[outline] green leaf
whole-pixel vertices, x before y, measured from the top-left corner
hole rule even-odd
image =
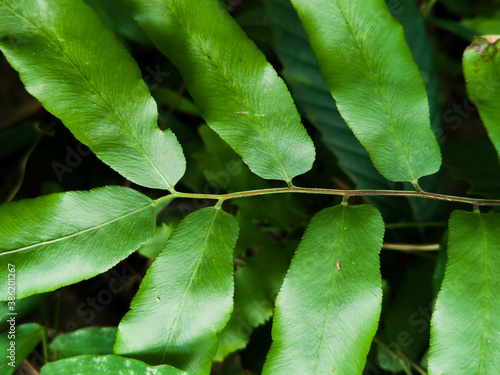
[[[323,76],[335,99],[340,112],[359,140],[368,151],[375,166],[382,175],[390,180],[416,183],[418,178],[437,172],[441,163],[438,145],[430,129],[429,108],[424,85],[406,42],[401,25],[394,20],[383,0],[369,1],[361,7],[353,0],[339,0],[327,2],[320,0],[292,0],[307,33]]]
[[[108,0],[104,1],[96,0],[84,0],[86,4],[90,5],[99,15],[102,19],[105,25],[118,35],[131,40],[146,47],[152,47],[152,43],[130,14],[121,0]]]
[[[277,306],[273,326],[273,341],[263,373],[271,375],[288,374],[361,374],[376,330],[381,308],[382,294],[379,256],[384,232],[384,224],[378,211],[370,205],[350,206],[343,205],[324,209],[313,217],[296,252],[276,302]]]
[[[130,188],[109,186],[88,191],[79,191],[53,194],[6,204],[0,207],[0,282],[6,285],[9,275],[8,264],[15,266],[15,288],[16,298],[22,298],[37,293],[45,292],[95,276],[109,269],[136,250],[153,235],[155,228],[155,209],[151,199]],[[7,287],[0,290],[0,300],[6,300],[8,295]]]
[[[443,145],[443,154],[444,164],[458,171],[457,178],[466,181],[470,184],[469,194],[482,195],[488,198],[500,198],[500,162],[497,156],[497,152],[489,139],[468,139],[466,140],[450,140]]]
[[[179,68],[189,91],[207,124],[239,154],[254,173],[264,178],[290,181],[294,177],[311,169],[315,154],[313,143],[300,123],[300,118],[287,89],[265,57],[247,37],[238,25],[215,0],[198,1],[196,6],[183,0],[127,0],[134,17],[157,46]]]
[[[206,126],[201,126],[198,131],[205,146],[193,154],[198,166],[202,167],[206,180],[218,189],[234,192],[251,189],[264,189],[273,187],[270,182],[262,179],[251,172],[241,159],[216,133]],[[234,205],[238,207],[243,214],[256,220],[262,220],[281,228],[289,228],[291,223],[303,219],[305,210],[293,194],[283,194],[281,195],[271,195],[239,199],[234,201]]]
[[[153,96],[159,103],[164,104],[173,108],[177,111],[195,116],[200,116],[199,111],[191,100],[172,90],[167,88],[157,88],[151,91]]]
[[[421,75],[427,92],[430,114],[431,128],[434,134],[440,135],[444,133],[441,131],[442,120],[442,112],[438,100],[438,77],[434,68],[433,53],[433,46],[427,35],[423,16],[420,13],[414,0],[404,0],[400,3],[392,0],[385,0],[386,3],[395,19],[403,26],[406,41]],[[417,221],[432,221],[438,219],[444,210],[445,202],[437,200],[417,199],[408,199],[413,215],[413,219]],[[444,177],[442,173],[437,173],[433,175],[425,177],[418,182],[423,191],[431,191],[435,193],[444,193]],[[412,189],[412,186],[407,186],[408,190]]]
[[[377,336],[384,342],[389,343],[389,349],[401,353],[414,362],[418,363],[422,353],[428,347],[430,322],[432,307],[431,302],[433,297],[432,290],[432,283],[435,260],[422,257],[414,260],[405,270],[403,277],[399,285],[394,285],[393,299],[384,307],[381,322],[382,329]],[[403,370],[404,362],[399,358],[395,358],[388,353],[382,345],[377,347],[377,358],[381,368],[388,371],[397,372]]]
[[[156,366],[150,366],[140,361],[113,355],[103,356],[99,356],[83,355],[85,356],[74,357],[49,363],[42,368],[41,375],[61,375],[74,374],[83,375],[106,374],[121,374],[126,372],[127,375],[143,375],[147,374],[164,375],[198,375],[191,372],[189,373],[166,365]]]
[[[151,239],[146,243],[141,246],[138,251],[141,254],[146,257],[152,258],[156,258],[161,251],[162,251],[166,244],[173,230],[172,226],[167,226],[164,222],[162,225],[157,227],[155,233]]]
[[[43,333],[43,327],[35,323],[29,323],[21,325],[15,327],[15,331],[11,331],[9,330],[0,336],[0,348],[2,355],[2,359],[0,362],[0,373],[3,375],[10,375],[33,350],[38,344],[41,341]],[[14,333],[14,337],[10,335]]]
[[[0,48],[12,66],[19,71],[27,90],[43,103],[45,108],[61,120],[81,142],[87,145],[102,160],[131,181],[147,187],[171,190],[184,173],[185,161],[180,145],[170,130],[163,132],[156,125],[157,109],[136,63],[94,12],[80,0],[47,0],[43,2],[34,2],[26,0],[0,0]]]
[[[456,210],[451,214],[449,225],[448,259],[445,275],[437,301],[431,324],[431,346],[429,356],[429,375],[448,374],[486,374],[491,375],[500,374],[498,363],[500,356],[500,344],[498,337],[500,302],[499,286],[500,278],[500,214],[482,214]]]
[[[57,336],[50,344],[50,349],[58,352],[60,358],[65,358],[83,355],[98,355],[113,354],[113,346],[115,342],[117,330],[117,327],[87,327],[82,329]]]
[[[235,276],[234,309],[227,324],[219,334],[218,351],[214,361],[221,361],[229,354],[239,349],[245,348],[254,329],[263,324],[272,316],[275,298],[279,290],[289,264],[288,255],[284,248],[273,244],[268,234],[248,220],[240,217],[240,229],[242,234],[239,239],[236,248],[249,249],[257,254],[244,258],[242,265],[238,267]]]
[[[500,10],[494,11],[491,9],[485,10],[489,13],[482,16],[477,16],[470,19],[466,19],[462,21],[462,25],[474,31],[476,33],[473,35],[493,35],[491,34],[500,35]]]
[[[470,46],[464,51],[463,62],[464,74],[467,84],[467,91],[470,98],[477,106],[479,113],[488,132],[488,134],[500,157],[500,104],[498,100],[500,93],[500,36],[485,36],[475,38]]]
[[[228,320],[233,306],[233,251],[238,235],[238,224],[235,218],[219,209],[211,207],[196,211],[182,220],[171,236],[166,246],[149,269],[138,292],[132,301],[131,308],[120,323],[115,348],[116,353],[134,357],[152,364],[166,363],[188,371],[195,371],[208,374],[217,348],[217,333],[224,327]]]
[[[16,319],[21,319],[25,315],[37,307],[45,299],[45,295],[41,294],[37,294],[29,297],[15,300],[15,307],[7,301],[0,302],[0,330],[2,330],[8,326],[9,313],[15,311],[17,315],[16,314]]]
[[[339,113],[332,96],[322,77],[305,32],[294,8],[289,0],[265,0],[268,19],[274,35],[273,47],[284,66],[283,74],[293,93],[294,98],[298,105],[303,109],[308,120],[321,132],[323,141],[330,151],[338,157],[338,163],[341,168],[353,181],[359,189],[377,189],[382,190],[392,188],[387,180],[381,176],[372,163],[368,153],[354,135]],[[401,198],[387,197],[368,197],[367,200],[378,208],[386,221],[397,221],[406,216],[408,220],[412,219],[410,201]],[[412,23],[412,37],[420,47],[424,44],[419,38],[413,37],[417,33]],[[405,6],[403,13],[408,14],[411,7]],[[423,55],[420,49],[419,56]]]

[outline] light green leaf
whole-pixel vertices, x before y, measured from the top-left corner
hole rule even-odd
[[[238,235],[238,224],[235,218],[219,209],[212,207],[196,211],[185,218],[173,232],[166,246],[149,269],[138,292],[132,301],[131,308],[120,323],[114,352],[140,359],[152,364],[167,363],[187,371],[195,371],[208,374],[217,349],[217,333],[227,324],[233,305],[233,251]]]
[[[452,213],[449,223],[448,259],[445,275],[437,301],[431,324],[431,346],[429,356],[429,375],[448,374],[467,375],[471,374],[486,375],[500,374],[498,363],[500,356],[500,343],[498,339],[500,296],[498,285],[500,285],[500,214],[481,214],[456,210]]]
[[[12,66],[19,71],[27,90],[43,103],[45,108],[60,119],[82,143],[86,144],[102,160],[131,181],[147,187],[171,190],[184,173],[185,161],[180,145],[170,130],[163,132],[157,127],[157,109],[136,63],[94,12],[80,0],[0,0],[0,48]]]
[[[2,354],[2,358],[0,361],[0,373],[3,375],[10,375],[33,350],[38,344],[41,341],[43,333],[43,327],[35,323],[29,323],[21,325],[15,327],[15,331],[8,331],[3,333],[0,337],[0,349]]]
[[[161,51],[175,64],[182,74],[189,91],[207,124],[239,154],[254,173],[264,178],[290,181],[294,177],[311,169],[315,154],[313,143],[300,123],[300,118],[287,89],[265,57],[247,37],[238,25],[215,0],[200,1],[195,4],[183,0],[127,0],[134,17]]]
[[[161,251],[162,251],[166,244],[173,230],[172,226],[167,226],[164,222],[162,225],[157,227],[155,233],[151,239],[146,243],[141,246],[138,251],[141,254],[146,257],[152,258],[156,258]]]
[[[472,44],[464,51],[463,62],[464,73],[467,84],[467,91],[470,98],[477,106],[479,113],[488,132],[489,137],[500,156],[500,104],[498,100],[500,93],[500,36],[485,36],[475,38]]]
[[[366,1],[361,7],[355,0],[338,0],[326,2],[319,0],[292,0],[306,31],[323,76],[336,101],[339,111],[356,136],[367,150],[377,170],[385,177],[394,181],[405,181],[416,183],[418,178],[437,172],[441,162],[438,145],[430,129],[429,109],[425,88],[405,39],[402,27],[392,16],[383,0]]]
[[[58,352],[59,358],[65,358],[83,355],[98,355],[113,354],[113,346],[115,342],[117,330],[117,327],[87,327],[73,332],[68,333],[57,336],[50,344],[50,349]]]
[[[150,366],[140,361],[113,355],[103,356],[99,356],[83,355],[85,356],[74,357],[49,363],[42,368],[41,375],[66,375],[70,374],[79,375],[112,374],[143,375],[147,374],[164,375],[198,375],[191,372],[189,373],[166,365],[156,366]]]
[[[273,343],[263,370],[263,375],[298,374],[345,374],[354,375],[362,373],[371,343],[376,331],[381,308],[382,294],[379,256],[384,232],[384,224],[378,211],[370,205],[352,206],[342,205],[325,209],[313,217],[296,252],[278,297],[273,327]]]
[[[79,191],[53,194],[6,204],[0,207],[0,283],[7,285],[9,271],[8,264],[15,266],[15,286],[16,298],[22,298],[37,293],[45,292],[95,276],[109,269],[136,250],[153,235],[155,228],[155,209],[151,199],[130,188],[109,186],[88,191]],[[7,288],[1,288],[0,293],[0,300],[6,300],[8,296]]]

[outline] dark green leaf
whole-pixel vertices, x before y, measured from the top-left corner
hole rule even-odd
[[[145,363],[136,360],[113,355],[103,356],[97,356],[85,355],[48,363],[42,368],[41,375],[64,375],[73,374],[84,375],[109,374],[146,375],[144,374],[159,375],[198,375],[194,373],[182,371],[166,365],[156,366],[150,366]]]
[[[296,252],[276,302],[277,306],[273,326],[273,343],[263,373],[267,375],[292,374],[329,374],[333,373],[354,375],[362,373],[373,337],[376,331],[381,308],[382,295],[379,254],[384,232],[384,224],[378,211],[372,205],[348,206],[343,205],[325,209],[313,217]]]
[[[209,373],[212,361],[217,349],[217,338],[216,333],[222,329],[228,321],[233,305],[233,250],[238,236],[238,224],[235,218],[219,209],[210,207],[196,211],[185,218],[173,232],[166,246],[156,259],[143,280],[139,291],[133,299],[130,310],[120,323],[115,348],[116,353],[132,356],[154,364],[167,363],[184,370]]]
[[[158,102],[169,106],[175,108],[175,110],[192,115],[199,116],[199,112],[197,108],[192,101],[178,93],[177,93],[170,89],[164,88],[157,88],[152,91],[152,95]]]
[[[254,328],[265,323],[272,315],[275,298],[279,290],[289,263],[288,255],[284,248],[272,243],[269,236],[259,227],[252,224],[247,220],[240,218],[240,226],[242,234],[239,239],[237,247],[257,253],[244,260],[242,265],[238,267],[235,276],[234,310],[229,321],[225,327],[219,334],[219,341],[218,350],[215,360],[222,361],[229,353],[245,348],[249,341]]]
[[[46,295],[40,294],[29,296],[28,298],[16,299],[14,307],[13,304],[9,305],[8,301],[0,302],[0,330],[3,330],[8,324],[7,320],[9,317],[9,312],[15,311],[17,315],[16,314],[16,319],[21,319],[25,315],[35,308],[42,302]]]
[[[290,181],[294,177],[311,169],[315,153],[313,143],[300,123],[300,119],[287,88],[263,55],[247,37],[238,25],[215,0],[198,1],[195,6],[183,0],[127,0],[134,17],[161,51],[175,64],[182,74],[188,89],[208,125],[220,135],[243,159],[253,172],[264,178]]]
[[[466,181],[470,184],[469,194],[479,194],[489,198],[500,198],[500,163],[495,148],[489,140],[469,140],[453,140],[446,142],[443,146],[443,152],[444,164],[458,171],[457,178]]]
[[[432,319],[431,336],[431,346],[429,356],[429,374],[486,374],[491,375],[500,374],[498,363],[500,356],[500,344],[498,337],[500,302],[499,288],[500,282],[500,214],[482,214],[456,210],[450,217],[449,228],[448,260],[444,278]]]
[[[104,1],[98,0],[83,0],[89,5],[94,8],[103,20],[106,26],[115,32],[115,33],[142,45],[147,46],[152,46],[152,43],[141,28],[137,24],[130,14],[121,0],[108,0]]]
[[[50,349],[56,351],[61,358],[75,357],[81,355],[98,355],[113,354],[113,344],[114,346],[117,331],[117,327],[88,327],[58,336],[51,342]]]
[[[274,49],[284,66],[284,77],[292,89],[296,102],[303,108],[308,119],[322,134],[323,141],[326,145],[339,159],[339,166],[344,170],[360,189],[390,189],[388,181],[382,177],[373,165],[368,154],[337,111],[334,100],[320,73],[317,63],[297,14],[289,0],[265,0],[269,22],[274,34]],[[379,208],[388,220],[399,220],[401,215],[407,215],[410,210],[409,204],[402,199],[395,199],[383,197],[370,197],[369,200]]]
[[[383,329],[380,333],[381,339],[388,344],[388,348],[401,353],[417,364],[422,353],[428,346],[433,294],[432,293],[432,280],[435,261],[427,258],[420,258],[415,260],[408,267],[400,284],[394,286],[395,292],[394,297],[387,306],[384,306],[383,319],[381,323]],[[401,360],[393,357],[382,347],[378,347],[377,359],[382,368],[389,371],[397,372],[403,370]]]
[[[80,0],[47,0],[43,2],[34,2],[26,0],[0,0],[0,48],[11,64],[18,71],[28,91],[43,103],[45,108],[63,121],[77,139],[88,146],[102,160],[130,180],[143,186],[171,190],[184,173],[185,161],[180,145],[170,130],[163,132],[156,127],[157,108],[142,78],[136,63],[94,12]]]
[[[15,289],[17,298],[21,298],[37,293],[45,292],[95,276],[107,270],[129,255],[153,235],[155,228],[155,209],[151,199],[130,188],[109,186],[88,191],[79,191],[53,194],[6,204],[0,207],[0,282],[7,285],[9,271],[7,265],[15,265]],[[6,300],[8,295],[7,288],[2,288],[0,292],[0,300]]]
[[[381,174],[390,180],[417,183],[418,178],[437,172],[441,163],[438,145],[430,129],[429,110],[425,88],[405,39],[402,27],[392,17],[383,0],[367,2],[361,6],[353,0],[339,0],[325,3],[320,0],[292,0],[304,25],[324,78],[334,97],[341,114],[370,155],[375,166]]]

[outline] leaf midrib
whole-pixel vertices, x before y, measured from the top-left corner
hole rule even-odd
[[[136,143],[146,157],[148,161],[161,178],[165,183],[168,190],[173,191],[173,187],[169,183],[158,168],[153,162],[149,155],[138,141],[133,135],[125,123],[115,112],[110,105],[102,96],[99,92],[83,74],[77,66],[71,59],[59,46],[57,42],[53,39],[42,29],[21,14],[0,0],[0,3],[8,9],[14,14],[31,25],[43,35],[47,40],[51,42],[60,53],[70,64],[81,77],[84,82],[88,85],[117,121],[124,130],[129,134],[131,139]]]
[[[331,282],[330,287],[329,295],[327,305],[327,311],[326,311],[324,323],[321,335],[320,343],[318,349],[318,353],[316,358],[316,362],[315,366],[314,375],[318,375],[318,368],[320,361],[320,357],[322,350],[323,343],[325,336],[326,326],[329,318],[329,314],[333,292],[335,279],[336,275],[339,271],[336,270],[336,265],[338,261],[340,244],[344,222],[346,207],[342,205],[342,214],[340,222],[337,244],[336,245],[335,257],[333,265]]]
[[[162,364],[164,360],[167,353],[168,348],[173,338],[173,334],[177,327],[185,301],[195,276],[201,264],[201,261],[205,253],[207,246],[208,239],[214,223],[217,216],[220,210],[219,209],[215,209],[212,220],[208,228],[207,233],[204,240],[201,251],[196,261],[195,267],[189,279],[184,292],[182,299],[171,327],[169,332],[161,360],[160,359],[160,364]]]
[[[20,251],[24,251],[32,248],[62,241],[82,234],[91,231],[96,230],[112,223],[120,220],[126,217],[137,213],[149,207],[153,207],[155,203],[151,202],[151,203],[119,216],[107,221],[79,231],[58,238],[37,243],[17,249],[5,251],[0,253],[0,257],[6,255],[16,253]]]

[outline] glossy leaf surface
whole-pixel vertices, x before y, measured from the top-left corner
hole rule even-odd
[[[106,374],[120,374],[125,373],[128,375],[142,375],[146,374],[163,375],[198,375],[198,374],[185,372],[166,365],[156,366],[150,366],[140,361],[115,355],[103,356],[97,356],[85,355],[48,363],[42,368],[41,375],[61,375],[74,374],[83,375]]]
[[[140,359],[155,364],[167,363],[187,371],[194,371],[208,374],[217,348],[217,332],[222,330],[229,318],[233,307],[233,250],[238,236],[238,224],[235,218],[219,209],[210,207],[196,211],[185,218],[170,236],[166,246],[149,269],[131,305],[131,309],[125,316],[120,324],[115,347],[115,352]]]
[[[383,176],[394,181],[416,182],[418,178],[437,172],[441,162],[438,145],[430,129],[429,108],[424,84],[406,42],[401,25],[394,20],[383,0],[369,1],[360,6],[354,0],[340,0],[325,2],[321,0],[292,0],[306,31],[322,74],[335,99],[340,113],[370,155],[374,165]]]
[[[498,340],[498,334],[500,303],[500,294],[498,286],[500,282],[500,214],[482,214],[457,210],[452,213],[449,223],[448,259],[445,274],[432,319],[431,336],[431,346],[429,358],[429,375],[448,374],[464,375],[468,374],[491,375],[500,374],[498,363],[500,356],[500,344]]]
[[[87,145],[102,160],[131,181],[150,188],[171,189],[184,173],[185,161],[180,145],[170,130],[163,132],[157,127],[157,109],[136,63],[94,12],[80,0],[46,0],[42,1],[24,0],[0,0],[0,48],[12,66],[19,71],[27,90],[41,102],[47,110],[62,120],[79,141]]]
[[[182,74],[189,91],[207,124],[221,136],[243,159],[253,172],[264,178],[289,181],[294,177],[310,170],[315,156],[314,146],[303,126],[290,94],[285,85],[265,57],[247,37],[238,25],[216,0],[206,0],[195,4],[181,0],[127,0],[134,17],[161,51],[175,64]]]
[[[499,101],[500,93],[500,36],[485,36],[475,38],[471,46],[466,49],[463,58],[464,75],[467,83],[466,85],[468,94],[471,100],[477,105],[479,113],[488,132],[489,137],[500,156],[500,105]]]
[[[276,302],[277,306],[273,323],[273,341],[263,373],[267,375],[294,374],[362,374],[371,343],[376,331],[381,308],[382,293],[379,254],[384,233],[384,224],[378,211],[372,205],[346,206],[341,205],[323,210],[313,217],[296,252]]]
[[[53,194],[6,204],[0,207],[0,281],[7,285],[8,271],[8,264],[15,265],[16,285],[16,297],[21,298],[34,294],[53,290],[94,276],[106,271],[125,258],[151,237],[155,230],[155,211],[152,200],[136,191],[128,188],[111,186],[87,191],[79,191]],[[7,287],[0,291],[0,300],[7,300]]]

